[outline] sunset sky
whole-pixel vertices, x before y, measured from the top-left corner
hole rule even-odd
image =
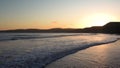
[[[58,28],[82,28],[94,26],[101,26],[105,24],[110,21],[120,21],[120,0],[0,0],[0,30],[17,29],[26,29],[30,28],[37,29],[41,29]]]

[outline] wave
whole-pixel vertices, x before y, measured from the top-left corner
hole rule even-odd
[[[0,41],[13,41],[13,40],[23,40],[24,39],[54,38],[54,37],[65,37],[65,36],[78,36],[78,35],[84,35],[85,34],[87,35],[87,33],[32,33],[31,35],[30,33],[20,33],[20,34],[16,33],[16,34],[5,34],[5,35],[4,34],[0,34],[0,36],[1,38],[0,38]],[[92,33],[91,33],[92,36]],[[94,34],[96,34],[94,33]],[[17,34],[18,34],[18,35]],[[24,35],[25,34],[25,35]]]
[[[72,54],[78,51],[86,49],[93,46],[99,46],[97,45],[107,44],[115,42],[120,39],[120,38],[116,38],[116,40],[114,37],[114,39],[107,41],[98,42],[87,44],[83,44],[85,45],[77,48],[75,48],[68,50],[64,50],[66,51],[61,52],[51,55],[52,56],[50,57],[43,58],[48,60],[46,61],[44,66],[42,66],[43,68],[47,65],[54,61],[63,57],[67,55]],[[51,57],[55,57],[52,59],[51,58]]]
[[[29,40],[28,42],[28,40],[24,40],[24,43],[21,39],[21,41],[16,41],[12,42],[12,41],[7,44],[8,43],[4,43],[8,49],[7,48],[8,53],[4,54],[2,58],[1,59],[1,60],[3,64],[0,64],[0,67],[7,68],[11,67],[14,68],[43,68],[48,64],[58,59],[70,54],[77,52],[77,51],[85,49],[96,45],[105,44],[117,41],[119,38],[120,40],[120,36],[118,35],[101,34],[78,34],[80,35],[70,36],[58,37],[42,39],[38,39],[33,41]],[[9,61],[10,60],[6,60],[6,56],[7,58],[11,57],[11,55],[13,60]],[[16,44],[16,43],[19,45],[18,47]],[[9,45],[13,45],[14,46],[9,46]],[[10,49],[8,48],[13,47]]]

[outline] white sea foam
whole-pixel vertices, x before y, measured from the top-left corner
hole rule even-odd
[[[83,49],[96,45],[101,44],[113,42],[119,39],[120,37],[119,35],[101,34],[96,34],[78,33],[59,33],[55,33],[43,34],[37,33],[33,34],[33,33],[31,34],[6,34],[2,35],[1,33],[2,40],[3,39],[7,38],[6,39],[16,37],[14,36],[21,37],[22,35],[22,40],[20,37],[19,40],[11,40],[9,39],[9,41],[0,41],[0,68],[19,68],[41,68],[53,61],[60,58],[65,56],[67,55]]]

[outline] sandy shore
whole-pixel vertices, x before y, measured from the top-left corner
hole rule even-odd
[[[101,45],[97,46],[95,46],[88,48],[84,50],[79,51],[76,53],[69,55],[58,60],[46,66],[46,68],[120,68],[120,40],[117,41],[117,42],[106,44]]]

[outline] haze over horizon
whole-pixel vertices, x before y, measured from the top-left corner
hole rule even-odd
[[[119,9],[120,4],[120,0],[0,0],[0,30],[17,29],[42,29],[59,28],[82,28],[94,26],[101,26],[111,21],[120,21],[120,15],[119,17],[120,7]]]

